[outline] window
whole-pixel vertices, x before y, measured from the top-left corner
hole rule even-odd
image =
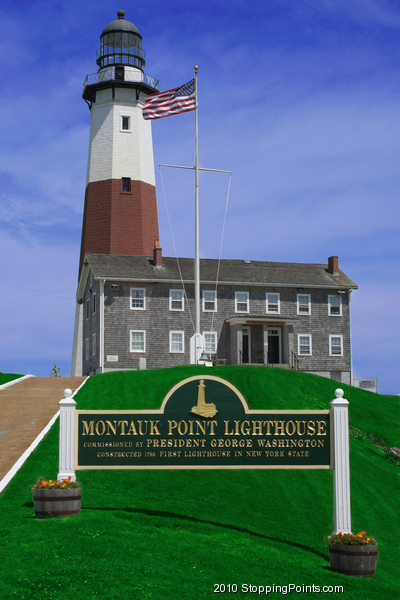
[[[311,299],[310,295],[306,294],[298,294],[297,297],[297,314],[311,314]]]
[[[311,335],[309,334],[299,334],[298,337],[298,351],[299,355],[311,355],[312,353],[312,344]]]
[[[146,338],[145,331],[130,331],[130,351],[133,352],[145,352],[145,344]]]
[[[89,319],[90,315],[90,301],[89,297],[86,301],[86,318]]]
[[[170,310],[184,311],[184,299],[183,290],[170,290]]]
[[[182,331],[170,331],[170,352],[173,353],[184,353],[184,332]]]
[[[96,352],[96,336],[95,332],[92,336],[92,355],[95,356]]]
[[[131,288],[131,306],[130,308],[134,310],[145,310],[146,306],[145,300],[146,300],[145,292],[145,288]]]
[[[267,293],[266,296],[266,312],[269,313],[274,313],[279,314],[280,312],[280,294],[278,293]]]
[[[208,354],[216,354],[217,346],[217,333],[215,332],[203,332],[203,335],[205,339],[205,352]]]
[[[125,192],[130,192],[131,190],[131,179],[129,178],[123,177],[122,180],[122,191]]]
[[[329,295],[328,298],[328,314],[331,316],[341,316],[342,312],[342,300],[340,296],[335,296]]]
[[[97,313],[96,312],[96,293],[93,293],[93,314]]]
[[[88,337],[85,341],[85,355],[86,359],[89,359],[89,339]]]
[[[249,311],[249,293],[247,292],[235,292],[235,312],[243,312],[248,313]]]
[[[208,291],[204,290],[203,293],[203,311],[205,312],[209,311],[210,312],[216,312],[217,308],[217,304],[216,293],[215,291]]]
[[[342,336],[340,335],[330,335],[329,338],[330,352],[330,356],[343,356],[343,345]]]
[[[128,116],[122,116],[121,119],[121,129],[125,131],[129,131],[130,129],[130,117]]]

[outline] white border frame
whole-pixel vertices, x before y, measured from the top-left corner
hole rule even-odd
[[[146,352],[146,330],[130,330],[129,345],[129,349],[131,353],[140,353],[142,354]],[[132,347],[132,333],[143,333],[143,350],[133,350]]]
[[[235,291],[235,313],[249,314],[249,308],[250,304],[249,293],[248,291]],[[246,294],[247,296],[247,310],[238,310],[237,307],[238,302],[237,295],[239,294]],[[239,302],[242,303],[244,302]]]
[[[184,291],[183,289],[170,289],[169,292],[169,310],[172,311],[183,312],[184,310],[184,302],[185,298]],[[178,292],[183,295],[182,296],[181,303],[182,301],[182,308],[172,308],[172,293],[174,292]]]
[[[297,295],[297,315],[311,315],[311,294],[299,293]],[[299,296],[301,296],[308,297],[309,299],[308,303],[309,311],[308,312],[300,311],[299,308]]]
[[[266,314],[280,314],[280,293],[276,292],[266,292]],[[269,305],[268,300],[268,296],[270,295],[274,295],[278,296],[278,310],[276,311],[272,311],[268,309]]]
[[[342,316],[342,297],[338,295],[328,295],[328,315],[331,316],[338,317]],[[337,314],[332,314],[331,310],[331,306],[330,301],[331,298],[339,299],[340,303],[339,309],[340,307],[340,312]]]
[[[217,292],[214,290],[203,290],[202,295],[202,308],[203,312],[217,312]],[[213,293],[214,295],[214,308],[213,310],[207,309],[205,307],[205,303],[206,301],[204,295],[206,293]]]
[[[297,339],[298,345],[298,355],[301,356],[312,356],[312,334],[308,333],[302,333],[298,334],[298,341]],[[309,337],[310,341],[310,353],[302,353],[300,350],[300,337]]]
[[[184,331],[182,330],[171,330],[169,333],[169,352],[172,354],[184,354],[185,350],[185,338]],[[182,336],[182,350],[173,350],[172,347],[172,334],[181,334]]]
[[[146,309],[146,288],[132,287],[130,289],[130,310],[134,310],[145,311]],[[133,307],[132,304],[132,299],[133,301],[132,294],[133,290],[142,291],[143,291],[143,307]]]
[[[329,356],[334,357],[343,357],[343,335],[339,334],[330,334],[329,337]],[[332,353],[332,338],[340,338],[341,340],[341,352],[340,354],[336,353]]]

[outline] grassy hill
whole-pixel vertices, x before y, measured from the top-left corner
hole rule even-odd
[[[349,402],[350,424],[368,435],[364,440],[351,438],[350,448],[353,531],[367,530],[379,542],[379,558],[376,579],[368,580],[343,576],[329,572],[327,535],[333,530],[333,493],[332,472],[327,470],[175,471],[82,471],[78,475],[83,487],[82,511],[80,515],[67,519],[35,520],[29,485],[39,477],[55,478],[58,470],[58,427],[57,423],[0,497],[0,563],[4,574],[1,598],[82,599],[204,599],[213,597],[216,584],[238,584],[238,593],[225,591],[225,596],[246,597],[241,584],[260,586],[344,586],[344,593],[331,593],[345,599],[382,600],[399,600],[397,569],[399,560],[397,504],[400,468],[385,458],[384,451],[368,443],[370,434],[392,446],[400,447],[399,398],[377,395],[315,376],[288,371],[245,366],[205,369],[206,373],[227,379],[241,391],[252,409],[326,409],[340,386]],[[75,397],[79,409],[157,409],[168,391],[180,380],[205,371],[198,367],[181,367],[167,370],[109,373],[91,378]],[[269,593],[268,597],[277,598],[286,594],[282,593]],[[316,593],[304,592],[302,598],[314,597]]]

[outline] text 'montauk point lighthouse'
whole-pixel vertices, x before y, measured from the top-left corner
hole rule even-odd
[[[88,103],[91,113],[90,136],[79,272],[86,254],[121,255],[152,255],[155,242],[159,237],[151,127],[151,122],[143,119],[142,112],[146,96],[158,91],[158,81],[144,73],[145,53],[142,47],[142,37],[135,25],[126,20],[124,10],[118,10],[118,19],[111,22],[103,29],[100,38],[100,47],[97,53],[98,72],[87,76],[84,85],[83,98]]]

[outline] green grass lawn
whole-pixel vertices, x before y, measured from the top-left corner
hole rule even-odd
[[[19,378],[22,377],[23,377],[23,375],[17,374],[9,374],[1,373],[0,371],[0,386],[4,384]]]
[[[379,542],[379,560],[375,579],[359,579],[329,572],[327,535],[333,530],[333,480],[331,470],[316,470],[82,471],[77,474],[83,486],[82,509],[80,515],[63,519],[35,520],[30,486],[38,477],[55,478],[58,471],[58,422],[0,496],[0,543],[1,600],[32,598],[67,600],[106,599],[153,599],[157,600],[204,599],[215,597],[263,597],[267,595],[240,591],[243,583],[258,586],[343,586],[345,593],[330,593],[329,597],[370,600],[399,600],[398,567],[399,562],[398,519],[399,467],[384,458],[384,453],[365,440],[351,438],[350,451],[353,531],[367,530]],[[251,409],[327,409],[338,383],[320,377],[275,369],[244,367],[216,367],[205,372],[229,380],[242,392]],[[166,394],[178,381],[204,371],[198,367],[181,367],[173,369],[105,374],[91,378],[75,397],[79,409],[159,408]],[[341,384],[349,403],[350,424],[399,448],[399,398],[380,396]],[[239,591],[214,595],[215,584],[237,584]],[[319,594],[292,592],[288,597],[313,598]],[[271,592],[267,597],[280,598],[285,594]]]

